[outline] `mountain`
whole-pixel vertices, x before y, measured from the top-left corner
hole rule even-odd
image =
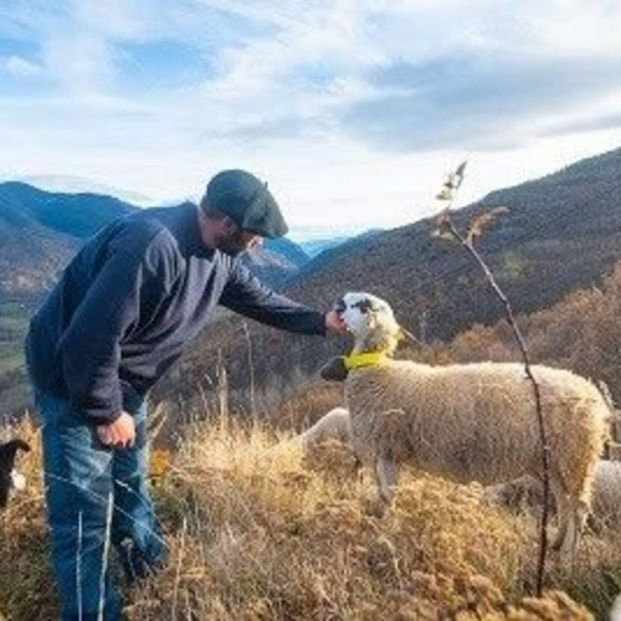
[[[275,288],[279,288],[296,275],[301,268],[309,262],[310,258],[296,243],[284,238],[266,240],[265,244],[254,249],[243,256],[242,261],[248,266],[250,270],[264,282]]]
[[[351,238],[348,236],[338,236],[334,237],[317,239],[301,242],[300,246],[308,256],[312,258],[327,250],[331,249],[344,243]]]
[[[324,262],[338,255],[331,253],[334,251],[338,254],[343,254],[348,247],[366,242],[370,237],[383,229],[370,229],[361,233],[323,238],[300,242],[300,246],[309,257],[313,259],[321,255]],[[315,269],[321,262],[313,261],[313,269]]]
[[[136,211],[138,207],[111,196],[91,193],[63,193],[49,192],[21,182],[6,182],[0,184],[0,300],[8,299],[31,299],[39,296],[46,291],[66,264],[84,241],[102,227],[116,219]],[[298,245],[288,239],[268,240],[266,245],[244,259],[251,269],[270,285],[279,286],[293,276],[301,266],[308,262],[309,258]]]
[[[50,193],[20,182],[4,182],[0,187],[0,301],[8,299],[30,299],[38,297],[47,290],[59,272],[66,264],[87,237],[112,220],[132,212],[137,208],[112,197],[92,194],[76,194]]]
[[[293,226],[290,232],[290,236],[304,251],[311,259],[323,252],[340,245],[351,239],[364,235],[365,231],[358,226],[354,227],[339,227],[329,224],[322,225],[307,226]]]
[[[500,206],[508,208],[508,213],[499,216],[484,234],[479,244],[482,255],[488,260],[500,282],[512,297],[516,312],[527,312],[549,306],[571,290],[597,282],[621,254],[621,149],[576,163],[545,177],[491,193],[479,201],[454,213],[454,220],[462,230],[478,215]],[[466,252],[454,243],[434,236],[436,225],[431,217],[412,224],[375,235],[369,243],[350,246],[321,265],[309,264],[287,291],[291,294],[308,301],[328,302],[342,292],[342,287],[370,290],[389,300],[406,326],[417,332],[422,316],[426,315],[428,336],[447,340],[474,322],[489,323],[497,318],[502,309],[490,292],[479,269]]]
[[[48,192],[70,194],[92,194],[112,196],[131,204],[141,206],[152,206],[157,202],[148,196],[134,191],[112,186],[75,175],[27,175],[10,177],[6,176],[0,176],[0,182],[8,181],[21,182]],[[178,204],[184,201],[177,201],[170,204]]]
[[[548,176],[489,194],[481,200],[454,213],[454,221],[463,230],[473,218],[501,205],[510,211],[499,217],[486,230],[478,246],[513,303],[515,313],[526,313],[549,307],[573,290],[598,284],[621,255],[621,148],[577,163]],[[412,224],[376,234],[361,243],[354,243],[310,262],[285,288],[285,293],[316,308],[326,309],[346,290],[369,290],[388,300],[405,327],[428,340],[448,340],[474,323],[493,324],[504,311],[471,257],[458,244],[435,237],[436,221],[428,218]],[[250,335],[254,357],[252,371],[245,358],[249,339],[240,331],[237,317],[227,328],[219,324],[217,332],[207,330],[174,376],[174,390],[189,395],[216,364],[217,352],[229,363],[229,382],[242,396],[250,381],[263,390],[265,401],[285,398],[303,384],[312,381],[323,359],[346,348],[345,342],[300,337],[253,325]],[[173,384],[163,384],[160,393],[164,396],[173,390]]]
[[[308,263],[311,257],[304,251],[303,247],[287,238],[277,238],[275,239],[267,239],[264,244],[263,248],[270,252],[277,254],[283,257],[297,268],[300,268]]]
[[[111,196],[89,193],[58,193],[48,192],[27,184],[18,182],[5,182],[0,185],[0,200],[3,208],[33,219],[38,223],[53,231],[66,234],[83,239],[93,234],[100,228],[117,218],[136,211],[136,207]]]
[[[346,260],[349,254],[354,248],[358,251],[373,245],[377,234],[382,231],[379,229],[373,229],[352,237],[337,238],[342,241],[331,240],[335,243],[328,243],[324,248],[314,255],[312,255],[312,261],[310,261],[300,269],[294,280],[301,282],[307,278],[321,270],[327,266],[336,264],[342,260]]]
[[[22,182],[0,182],[0,401],[5,411],[13,411],[24,406],[28,401],[23,365],[22,344],[30,316],[43,295],[49,290],[63,269],[87,238],[115,219],[136,212],[138,207],[111,196],[92,193],[62,193],[45,191]],[[285,239],[270,241],[244,258],[249,268],[268,284],[279,288],[294,275],[310,259],[297,244]]]

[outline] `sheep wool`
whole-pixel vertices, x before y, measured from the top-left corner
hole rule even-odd
[[[300,436],[303,446],[307,448],[330,440],[338,440],[349,445],[351,437],[349,412],[344,407],[338,407],[329,411],[308,429],[303,432]]]
[[[605,460],[600,460],[596,466],[593,482],[590,522],[593,529],[604,536],[610,533],[615,537],[621,524],[621,462]],[[542,485],[540,481],[531,476],[526,476],[504,483],[485,487],[483,496],[484,501],[494,505],[501,506],[512,509],[523,509],[528,511],[539,512],[542,503],[543,495]]]
[[[363,463],[374,466],[382,459],[396,466],[405,461],[425,471],[466,483],[475,480],[483,484],[509,480],[526,474],[541,477],[541,446],[532,389],[521,364],[486,363],[433,367],[412,362],[391,360],[381,366],[358,369],[351,372],[346,382],[346,403],[351,415],[352,442],[354,450]],[[568,371],[538,366],[532,369],[541,391],[542,407],[550,449],[550,478],[556,496],[568,497],[571,505],[586,515],[590,502],[592,478],[605,441],[609,410],[598,389],[590,382]]]
[[[526,376],[524,366],[518,363],[482,363],[436,366],[392,359],[395,337],[399,329],[389,304],[369,293],[347,293],[339,304],[341,315],[355,337],[354,354],[380,350],[388,356],[379,364],[351,369],[345,382],[346,405],[349,410],[353,449],[363,464],[375,468],[381,496],[388,502],[393,498],[400,465],[406,462],[419,469],[464,483],[475,480],[483,484],[502,482],[526,475],[542,477],[542,450],[532,385]],[[594,383],[569,371],[535,365],[532,370],[540,389],[543,415],[550,451],[549,456],[550,484],[559,507],[559,543],[564,553],[573,553],[590,507],[593,476],[606,439],[610,408]]]

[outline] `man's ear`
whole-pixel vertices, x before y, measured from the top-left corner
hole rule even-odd
[[[225,234],[229,235],[238,231],[238,227],[234,221],[228,216],[224,216],[221,221],[222,230]]]

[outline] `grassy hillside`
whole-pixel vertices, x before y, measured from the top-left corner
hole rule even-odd
[[[47,192],[24,183],[7,182],[0,184],[0,415],[17,411],[30,403],[24,372],[23,343],[27,322],[36,305],[52,287],[61,273],[87,237],[117,218],[136,212],[138,208],[112,197],[94,194],[75,194]],[[268,284],[279,287],[296,273],[308,261],[308,257],[299,246],[287,239],[272,240],[244,258],[245,263]]]
[[[17,302],[8,302],[6,303],[0,303],[0,372],[4,372],[19,369],[22,365],[22,349],[21,342],[26,333],[30,315],[33,309],[31,305]]]
[[[24,367],[23,350],[23,342],[28,326],[29,318],[34,309],[31,305],[19,302],[0,303],[0,417],[8,415],[12,413],[29,401],[29,388]]]
[[[603,380],[607,383],[616,402],[621,404],[621,359],[619,349],[621,338],[621,261],[611,274],[603,280],[601,286],[574,292],[550,308],[519,317],[519,324],[523,333],[533,361],[571,370],[597,381]],[[521,360],[520,354],[511,330],[506,321],[502,320],[491,326],[477,325],[459,335],[448,344],[437,342],[423,349],[411,350],[406,355],[436,363],[479,361],[483,360],[502,361]]]
[[[480,249],[519,313],[529,313],[552,306],[572,291],[598,285],[621,256],[621,148],[573,165],[546,177],[493,193],[477,203],[455,212],[454,220],[462,226],[483,211],[506,205],[509,213],[497,219],[481,240]],[[438,339],[446,342],[476,323],[493,324],[501,317],[504,309],[490,290],[478,266],[457,244],[434,237],[435,222],[429,219],[390,231],[380,232],[358,243],[350,243],[308,264],[284,292],[318,309],[326,309],[345,291],[368,290],[390,301],[400,322],[414,334],[424,334],[428,342]],[[223,358],[229,366],[231,384],[244,400],[252,378],[269,407],[313,382],[322,361],[347,347],[345,343],[288,335],[252,324],[249,339],[238,317],[216,330],[207,330],[171,379],[160,386],[160,395],[197,396],[197,388]],[[249,341],[254,355],[254,370],[248,364]]]
[[[544,601],[526,597],[532,585],[536,543],[534,520],[487,507],[480,500],[481,489],[475,485],[466,487],[413,473],[406,474],[394,507],[381,516],[375,499],[372,479],[357,476],[351,456],[340,444],[329,444],[304,457],[298,445],[267,427],[241,427],[219,417],[186,430],[186,436],[167,467],[160,453],[151,470],[158,473],[156,495],[170,556],[169,566],[148,584],[125,593],[128,619],[139,621],[166,619],[224,620],[253,619],[274,620],[475,619],[554,620],[591,619],[588,608],[602,620],[621,584],[621,545],[611,532],[606,540],[589,535],[572,572],[562,571],[552,555],[547,588],[567,590],[574,597],[551,591]],[[48,566],[40,490],[37,482],[39,448],[21,464],[34,482],[0,516],[0,611],[14,621],[56,618],[57,610]],[[24,424],[16,432],[36,443],[35,433]]]

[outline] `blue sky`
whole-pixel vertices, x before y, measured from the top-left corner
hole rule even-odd
[[[467,156],[471,162],[461,201],[467,202],[490,190],[555,170],[580,158],[621,146],[621,2],[616,1],[573,1],[335,0],[98,0],[0,0],[0,176],[39,179],[66,185],[100,183],[153,202],[200,196],[208,177],[224,167],[244,167],[267,179],[292,225],[355,229],[402,224],[434,212],[433,197],[446,171]]]

